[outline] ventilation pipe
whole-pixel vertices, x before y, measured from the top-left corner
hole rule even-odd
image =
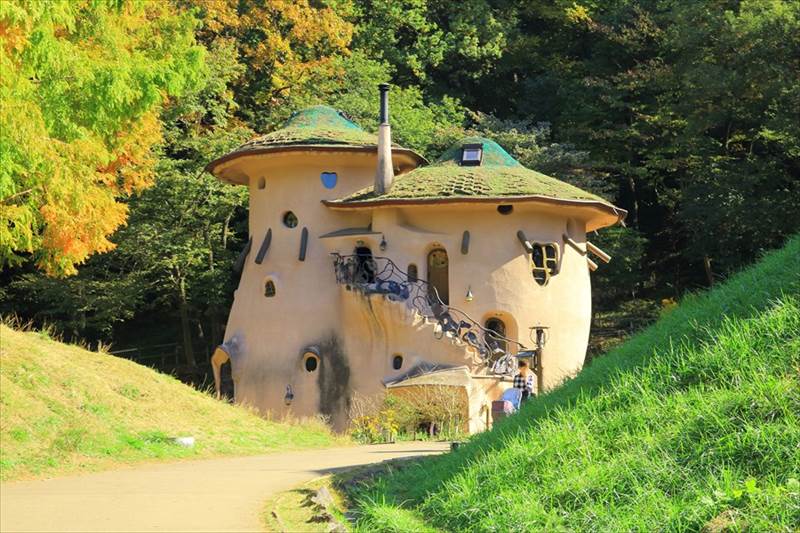
[[[379,84],[380,98],[380,122],[378,136],[378,164],[376,172],[374,189],[376,194],[380,195],[389,191],[392,185],[394,175],[392,158],[391,139],[391,130],[389,122],[388,97],[389,85],[385,83]]]

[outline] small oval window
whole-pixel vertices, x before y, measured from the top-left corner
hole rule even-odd
[[[507,215],[513,212],[513,205],[501,205],[497,207],[497,211],[502,215]]]
[[[287,211],[283,216],[283,223],[286,227],[291,228],[295,228],[298,224],[298,219],[296,215],[291,211]]]
[[[276,289],[275,284],[272,280],[268,280],[265,284],[264,293],[265,297],[274,297],[276,294]]]
[[[332,189],[336,186],[337,182],[337,174],[334,172],[321,172],[321,180],[324,187],[328,189]]]
[[[260,177],[258,181],[258,189],[262,190],[265,189],[266,182],[264,177]]]
[[[319,362],[317,356],[310,356],[305,359],[304,365],[306,372],[313,372],[317,370]]]
[[[392,366],[394,370],[398,370],[402,368],[403,362],[403,356],[398,354],[393,357],[392,362]]]

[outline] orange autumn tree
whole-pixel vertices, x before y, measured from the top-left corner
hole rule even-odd
[[[204,49],[195,42],[196,20],[188,13],[177,13],[167,3],[142,0],[0,0],[0,266],[13,265],[32,257],[40,269],[53,276],[69,275],[93,253],[110,250],[114,245],[107,238],[127,220],[125,197],[152,184],[154,159],[150,149],[162,139],[158,112],[170,96],[177,96],[202,84],[204,68]]]
[[[247,66],[242,76],[232,84],[240,107],[240,112],[258,131],[270,127],[270,110],[283,102],[295,91],[306,90],[302,83],[312,76],[319,76],[326,71],[333,72],[333,63],[336,58],[349,53],[348,47],[353,36],[353,26],[346,18],[353,8],[346,0],[335,3],[335,10],[324,3],[311,3],[307,0],[176,0],[179,6],[194,9],[204,24],[198,32],[199,39],[210,47],[214,43],[231,43],[236,47],[240,62]]]

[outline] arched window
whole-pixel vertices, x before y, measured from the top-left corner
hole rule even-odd
[[[287,211],[283,216],[283,224],[288,228],[295,228],[298,224],[298,219],[296,215],[291,211]]]
[[[500,349],[504,352],[507,352],[507,342],[504,338],[506,335],[506,327],[504,322],[497,318],[491,318],[486,321],[485,326],[486,330],[485,335],[485,340],[492,350]]]
[[[445,249],[441,248],[437,248],[428,253],[428,281],[430,292],[433,293],[434,287],[442,303],[449,304],[449,262],[448,255]]]
[[[402,368],[403,362],[403,356],[399,354],[395,354],[393,357],[392,362],[392,368],[395,370],[399,370]]]
[[[332,189],[336,187],[337,181],[337,174],[334,172],[322,172],[320,176],[323,186],[328,189]]]
[[[533,266],[532,273],[535,280],[539,285],[544,285],[549,281],[550,277],[558,273],[558,263],[559,247],[554,243],[544,244],[534,243],[531,255]]]
[[[273,280],[267,280],[265,283],[264,289],[264,293],[265,297],[269,297],[267,298],[274,297],[276,294],[276,288],[275,284]]]
[[[408,265],[407,270],[407,282],[412,283],[418,281],[418,270],[417,265],[412,263]]]
[[[513,211],[513,205],[509,205],[505,204],[507,205],[499,205],[497,208],[498,213],[502,215],[508,215],[512,213]]]

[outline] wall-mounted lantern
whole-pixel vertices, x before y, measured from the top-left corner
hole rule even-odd
[[[286,392],[284,398],[284,402],[286,406],[290,406],[294,398],[294,396],[293,391],[291,385],[287,385],[286,388]]]
[[[381,251],[385,251],[387,247],[387,242],[384,235],[382,235],[382,237],[379,247]]]
[[[469,302],[473,301],[474,297],[472,292],[471,290],[471,286],[469,286],[466,294],[465,299],[468,303]]]

